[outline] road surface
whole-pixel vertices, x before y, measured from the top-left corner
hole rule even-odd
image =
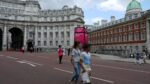
[[[72,84],[68,81],[70,80],[72,76],[73,68],[70,62],[70,57],[68,56],[64,56],[62,63],[63,64],[59,64],[57,55],[55,52],[47,53],[32,53],[10,52],[0,52],[0,84]],[[150,84],[150,66],[149,64],[141,65],[137,65],[133,63],[123,62],[113,61],[103,60],[97,57],[92,56],[92,84]],[[82,84],[80,81],[78,84]]]

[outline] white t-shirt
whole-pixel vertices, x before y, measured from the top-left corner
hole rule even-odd
[[[78,49],[73,49],[72,51],[72,55],[74,62],[80,62],[80,50]]]

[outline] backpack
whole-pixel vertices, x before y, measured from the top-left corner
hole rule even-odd
[[[60,47],[58,50],[58,54],[59,56],[63,55],[63,51]]]

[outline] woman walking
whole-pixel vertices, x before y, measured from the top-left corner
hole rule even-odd
[[[73,66],[74,70],[74,74],[71,80],[71,82],[73,82],[77,83],[80,75],[81,66],[80,61],[80,51],[79,46],[80,48],[80,43],[78,42],[74,42],[73,50],[72,51],[71,62]]]
[[[81,63],[83,67],[84,68],[82,69],[86,71],[82,73],[82,76],[83,84],[91,84],[90,75],[91,77],[91,55],[89,51],[89,45],[87,44],[86,43],[83,47],[83,52],[81,54]]]
[[[59,64],[63,63],[62,62],[63,54],[64,52],[62,48],[61,49],[61,45],[59,45],[59,47],[57,51],[59,58]]]

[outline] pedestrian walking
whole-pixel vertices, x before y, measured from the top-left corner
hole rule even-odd
[[[33,47],[30,47],[30,53],[34,52],[33,51]]]
[[[68,49],[68,57],[70,54],[71,49],[69,47]]]
[[[146,61],[147,55],[144,49],[143,52],[143,60],[144,64],[148,63]]]
[[[73,50],[72,51],[71,62],[73,66],[74,70],[74,72],[73,76],[71,80],[71,82],[73,82],[77,83],[80,75],[81,66],[80,61],[80,48],[79,50],[80,46],[80,43],[78,42],[74,42]]]
[[[63,63],[62,62],[63,54],[64,52],[62,48],[61,49],[61,45],[59,45],[59,47],[57,51],[59,59],[59,64]]]
[[[136,55],[136,62],[137,64],[141,64],[141,56],[139,52],[137,52]]]
[[[24,53],[25,51],[24,45],[21,49],[21,52]]]
[[[87,44],[83,45],[83,52],[81,54],[81,64],[83,67],[83,71],[86,71],[82,73],[82,78],[83,84],[91,84],[91,78],[90,80],[91,72],[91,55],[89,51],[89,46],[90,45]]]
[[[63,49],[63,56],[67,55],[66,54],[66,51],[64,47]]]

